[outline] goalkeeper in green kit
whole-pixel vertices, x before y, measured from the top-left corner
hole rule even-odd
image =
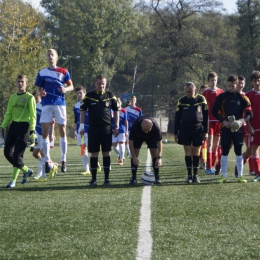
[[[28,143],[31,147],[35,145],[36,134],[34,130],[36,125],[36,105],[35,98],[25,90],[28,84],[28,80],[26,75],[18,75],[17,80],[17,93],[13,94],[10,98],[8,102],[7,111],[4,117],[4,120],[0,127],[1,133],[2,135],[7,126],[10,124],[10,126],[5,143],[4,154],[6,158],[13,166],[12,180],[8,184],[5,188],[15,188],[16,180],[21,170],[23,173],[23,178],[21,183],[23,184],[27,182],[29,177],[33,174],[33,171],[26,166],[23,162],[23,158],[24,152]]]
[[[250,101],[246,96],[239,93],[236,90],[238,83],[238,79],[237,75],[230,75],[227,80],[227,91],[220,94],[216,99],[212,111],[212,115],[216,118],[221,122],[221,142],[222,150],[221,165],[222,175],[218,182],[223,183],[227,181],[228,156],[231,144],[233,144],[236,157],[236,164],[238,172],[238,182],[244,183],[248,182],[243,178],[243,158],[242,154],[243,136],[243,125],[245,121],[248,127],[250,126],[249,119],[251,119],[253,115]]]

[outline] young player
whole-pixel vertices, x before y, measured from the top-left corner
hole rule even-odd
[[[253,112],[253,117],[251,121],[250,121],[252,128],[248,127],[248,135],[249,133],[251,155],[256,176],[254,179],[255,183],[256,182],[260,181],[260,161],[259,157],[260,135],[260,112],[259,114],[260,108],[260,71],[254,71],[251,75],[251,84],[253,88],[254,89],[252,89],[246,93],[246,95],[249,99],[250,100]]]
[[[249,125],[249,119],[252,118],[252,111],[250,102],[247,97],[242,95],[236,91],[237,86],[238,82],[238,77],[235,75],[230,75],[227,80],[227,91],[217,96],[212,110],[212,115],[221,122],[221,138],[222,154],[221,161],[222,175],[218,182],[223,183],[227,181],[228,156],[230,149],[231,144],[233,144],[236,157],[236,162],[238,174],[238,182],[244,183],[248,182],[243,178],[243,159],[242,155],[243,135],[243,125],[244,119]],[[230,117],[233,117],[233,119],[238,126],[237,128],[234,128],[233,123],[232,125]]]
[[[204,96],[196,93],[196,86],[191,82],[187,82],[184,87],[184,90],[186,95],[179,99],[176,109],[175,118],[174,135],[175,141],[179,144],[183,146],[185,153],[185,161],[187,168],[188,173],[188,177],[185,183],[199,183],[200,181],[198,177],[199,160],[200,150],[204,140],[207,138],[208,128],[208,108],[206,100]],[[191,174],[193,169],[193,175]]]
[[[90,174],[89,166],[88,147],[88,110],[86,111],[85,116],[84,129],[85,131],[84,136],[80,136],[82,135],[78,132],[78,130],[80,126],[80,107],[82,103],[82,101],[85,97],[86,93],[86,89],[82,86],[80,86],[75,89],[75,91],[77,95],[78,102],[75,104],[73,109],[75,118],[75,138],[77,141],[77,145],[81,147],[82,145],[84,146],[84,150],[81,149],[82,163],[83,163],[84,171],[80,174],[85,175]],[[99,163],[98,164],[97,172],[101,172],[101,167]]]
[[[28,80],[26,75],[18,75],[17,80],[17,93],[13,94],[10,98],[8,102],[7,111],[2,122],[1,129],[5,129],[11,123],[7,136],[4,149],[4,154],[7,160],[13,165],[12,179],[5,188],[15,188],[17,178],[21,170],[23,173],[23,179],[21,183],[23,184],[27,182],[29,177],[33,174],[33,171],[26,166],[23,162],[23,157],[27,144],[28,138],[29,136],[29,145],[34,146],[36,138],[35,131],[34,131],[36,123],[36,105],[34,97],[25,90],[28,84]]]
[[[114,150],[118,156],[118,164],[122,166],[123,164],[125,149],[125,144],[126,138],[128,135],[128,121],[127,112],[124,108],[120,107],[122,106],[121,98],[117,98],[118,107],[119,111],[119,134],[116,138],[113,133],[112,138],[112,146]],[[116,148],[119,147],[119,150]]]
[[[212,115],[212,109],[216,98],[219,94],[223,93],[223,90],[217,87],[217,83],[218,77],[217,73],[213,72],[210,72],[207,78],[209,86],[203,93],[204,97],[206,98],[209,110],[209,130],[207,142],[207,168],[205,172],[207,174],[215,174],[215,171],[213,170],[213,166],[215,166],[217,157],[217,150],[219,145],[220,135],[220,124],[216,118]]]
[[[253,161],[251,157],[250,143],[249,136],[247,129],[246,123],[244,123],[243,139],[245,144],[247,148],[245,152],[243,154],[243,159],[244,165],[248,160],[249,164],[249,175],[255,175]],[[238,83],[237,90],[241,95],[245,95],[245,92],[243,92],[244,86],[245,88],[246,81],[245,77],[241,75],[239,75],[238,78]],[[238,176],[237,169],[235,166],[235,175],[236,179]]]
[[[33,148],[33,155],[38,161],[38,171],[34,178],[36,180],[40,182],[46,182],[47,180],[45,169],[42,156],[42,151],[41,147],[42,143],[42,130],[40,122],[41,113],[42,111],[41,98],[40,94],[36,89],[33,93],[34,98],[35,96],[36,104],[36,112],[37,116],[36,127],[35,129],[37,138],[37,143]],[[50,127],[49,136],[51,142],[54,138],[54,122],[51,122]],[[50,179],[54,177],[54,176],[57,172],[58,167],[56,163],[53,168],[51,172],[50,170],[49,177]]]
[[[48,67],[39,71],[34,85],[38,87],[38,91],[41,93],[42,99],[42,111],[41,118],[40,122],[42,126],[42,147],[44,155],[45,169],[46,173],[48,173],[53,169],[54,165],[50,158],[50,150],[48,134],[49,134],[49,125],[52,120],[54,115],[58,128],[60,137],[61,163],[61,171],[66,173],[66,161],[67,145],[66,128],[67,118],[65,97],[65,93],[74,89],[69,72],[65,68],[57,67],[58,56],[57,51],[53,49],[49,49],[46,54],[46,58],[48,62]]]
[[[202,94],[207,88],[208,90],[208,85],[201,85],[200,90],[200,94]]]
[[[133,123],[138,117],[142,116],[142,111],[140,107],[136,106],[136,102],[137,102],[136,96],[132,95],[129,101],[129,106],[128,106],[124,109],[127,111],[128,115],[128,133],[129,131],[128,136],[130,133],[130,131]],[[129,143],[129,139],[130,138],[126,137],[126,145],[127,155],[128,159],[130,156]]]

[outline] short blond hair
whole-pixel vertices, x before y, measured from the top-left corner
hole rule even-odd
[[[24,79],[28,84],[28,79],[26,75],[24,74],[20,74],[17,76],[17,80],[20,79]]]

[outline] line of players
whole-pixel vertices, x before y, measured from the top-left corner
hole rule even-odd
[[[35,84],[40,92],[40,96],[44,97],[44,101],[42,101],[42,113],[40,118],[40,122],[42,129],[42,136],[41,149],[43,150],[44,158],[41,158],[38,152],[37,159],[45,164],[45,172],[54,175],[57,170],[57,166],[50,160],[50,144],[49,135],[50,123],[55,118],[59,131],[60,136],[61,162],[61,168],[62,172],[66,172],[66,159],[67,149],[66,126],[67,115],[66,114],[65,93],[74,89],[70,76],[67,70],[56,66],[58,58],[57,52],[52,49],[47,51],[46,57],[48,62],[48,67],[40,71],[37,76]],[[248,136],[247,149],[243,156],[245,163],[251,156],[250,172],[255,172],[256,176],[255,181],[260,180],[260,162],[258,154],[260,143],[260,122],[258,114],[258,99],[260,88],[260,72],[254,71],[251,76],[251,82],[253,89],[246,94],[251,101],[254,114],[252,121],[252,127],[248,132]],[[207,100],[209,108],[209,117],[210,127],[207,148],[207,163],[206,174],[217,174],[219,166],[214,172],[213,168],[216,163],[217,154],[220,158],[219,139],[219,123],[211,112],[213,104],[216,98],[223,90],[217,88],[217,74],[213,72],[208,74],[209,87],[203,93],[203,94]],[[114,141],[114,143],[120,142],[122,147],[118,148],[122,151],[119,159],[120,163],[123,163],[123,138]],[[85,171],[87,171],[87,164],[85,159],[84,163]],[[245,83],[245,79],[243,77],[241,81]],[[122,117],[126,113],[122,110]],[[125,149],[129,149],[128,143]],[[127,120],[123,120],[124,124]],[[88,142],[84,142],[85,146]],[[142,115],[140,112],[138,116]],[[129,130],[130,130],[131,125],[130,123]]]
[[[34,146],[33,155],[38,161],[38,172],[35,178],[39,181],[47,181],[46,173],[49,173],[49,178],[53,178],[57,172],[58,164],[53,162],[50,155],[50,142],[53,141],[53,120],[58,127],[60,137],[59,142],[61,154],[60,159],[61,171],[66,172],[67,141],[66,132],[67,115],[65,97],[65,93],[74,89],[74,87],[68,70],[57,66],[58,56],[57,50],[49,49],[46,53],[46,59],[49,66],[39,71],[34,85],[37,87],[37,91],[34,92],[36,102],[32,102],[32,95],[25,90],[28,83],[27,75],[21,75],[21,79],[17,79],[18,92],[13,95],[18,108],[22,106],[18,102],[26,103],[23,107],[24,111],[31,111],[21,118],[22,113],[12,108],[12,105],[13,99],[9,99],[8,107],[10,108],[4,117],[4,121],[0,128],[2,133],[7,128],[9,124],[14,125],[14,123],[22,124],[21,120],[25,120],[26,122],[22,138],[15,133],[10,131],[9,138],[7,134],[7,140],[12,139],[20,138],[21,142],[17,145],[13,142],[8,142],[4,149],[5,156],[14,167],[12,178],[10,182],[6,187],[11,188],[15,187],[17,177],[21,168],[23,172],[23,177],[22,184],[26,183],[28,179],[34,172],[23,164],[23,156],[28,137],[29,129],[30,133],[28,143],[32,146]],[[130,154],[128,139],[125,139],[129,133],[132,124],[135,119],[142,115],[142,110],[135,105],[136,101],[136,97],[132,96],[130,100],[130,105],[125,109],[121,109],[120,114],[120,121],[121,125],[119,138],[115,138],[118,134],[114,135],[113,144],[119,143],[119,159],[118,163],[122,165],[124,156],[124,141],[126,141],[126,146],[128,157]],[[84,140],[83,164],[85,173],[89,172],[88,162],[87,147],[88,139],[86,134]],[[79,114],[75,114],[75,123],[79,123]],[[31,107],[27,106],[27,95],[30,102]],[[124,127],[126,120],[130,127]],[[22,84],[22,91],[20,91],[20,81]],[[39,143],[35,146],[36,137]],[[114,132],[119,127],[116,126]],[[13,107],[16,107],[15,103]]]
[[[253,117],[250,121],[250,125],[248,128],[245,122],[243,128],[243,138],[247,148],[243,155],[243,163],[249,162],[249,175],[255,175],[254,182],[260,181],[260,161],[259,157],[260,135],[260,71],[253,71],[250,78],[252,89],[246,93],[242,91],[247,81],[243,75],[238,76],[237,91],[242,95],[246,95],[250,101],[253,113]],[[225,92],[217,86],[218,75],[214,72],[210,72],[207,77],[208,85],[202,85],[199,92],[206,98],[209,110],[209,129],[208,138],[203,147],[207,146],[207,158],[202,158],[202,150],[200,155],[201,164],[200,168],[205,168],[205,173],[209,175],[220,175],[222,150],[220,143],[220,122],[212,115],[212,110],[217,96]],[[238,178],[238,174],[237,167],[235,167],[235,177]]]
[[[138,117],[142,116],[142,111],[140,107],[136,106],[136,102],[137,100],[135,96],[131,96],[128,106],[122,109],[122,103],[119,97],[117,100],[119,111],[119,136],[112,135],[112,146],[114,150],[118,157],[117,161],[119,165],[123,165],[124,155],[126,150],[128,159],[130,157],[129,142],[129,133],[133,123]],[[80,107],[83,100],[86,94],[86,89],[81,86],[75,88],[78,100],[73,109],[75,118],[75,137],[78,146],[84,146],[84,151],[82,154],[82,159],[84,170],[82,173],[83,175],[90,174],[88,159],[88,146],[87,148],[88,140],[88,110],[85,114],[84,129],[84,142],[82,139],[81,135],[78,130],[80,126],[80,113],[81,115]],[[115,126],[113,115],[113,110],[111,110],[112,118],[112,130]]]
[[[121,98],[117,98],[120,110],[119,115],[119,134],[116,138],[113,134],[112,139],[112,146],[118,157],[118,164],[123,165],[124,156],[125,152],[125,145],[127,152],[127,157],[129,158],[131,154],[129,149],[128,138],[131,127],[136,118],[142,116],[142,111],[140,107],[136,106],[136,102],[137,100],[135,96],[131,96],[131,97],[126,108],[121,107],[122,103],[120,99]],[[81,152],[83,168],[85,170],[80,174],[85,175],[90,174],[89,164],[88,149],[88,111],[86,111],[84,124],[85,130],[84,137],[78,131],[80,124],[80,107],[83,100],[86,94],[86,88],[80,86],[75,89],[77,96],[78,102],[74,105],[73,110],[75,118],[75,138],[77,141],[77,145],[81,147]],[[41,98],[38,91],[34,91],[33,94],[36,100],[36,104],[37,120],[36,126],[37,144],[33,150],[33,155],[38,161],[38,171],[34,178],[35,179],[40,182],[43,182],[47,181],[47,175],[46,177],[45,167],[43,167],[43,160],[41,151],[42,135],[42,130],[40,120],[42,109]],[[50,125],[49,140],[52,142],[54,138],[54,122],[55,118],[54,118]],[[58,165],[54,163],[54,169],[50,173],[49,178],[53,178],[57,171]],[[101,167],[99,163],[97,172],[101,172]],[[112,119],[112,123],[113,129],[115,124]],[[113,113],[112,109],[111,111],[112,115]],[[127,147],[125,144],[127,141]]]

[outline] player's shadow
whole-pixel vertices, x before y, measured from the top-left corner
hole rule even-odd
[[[112,184],[111,186],[99,185],[95,187],[93,187],[86,185],[64,186],[60,186],[36,187],[16,187],[11,189],[5,188],[0,188],[0,192],[11,192],[15,190],[15,191],[34,192],[44,191],[67,190],[94,190],[92,191],[99,189],[106,189],[131,188],[142,188],[143,186],[143,184],[139,184],[132,186],[128,184]]]
[[[82,181],[80,185],[65,185],[61,186],[57,186],[57,183],[52,183],[48,182],[48,186],[42,186],[38,187],[36,186],[32,187],[20,186],[21,185],[22,184],[16,184],[19,185],[19,186],[14,188],[10,189],[4,187],[0,188],[0,192],[11,192],[14,190],[18,191],[31,192],[47,191],[62,190],[89,190],[112,189],[129,189],[142,188],[146,185],[144,185],[140,182],[135,185],[131,185],[129,184],[129,180],[124,179],[124,180],[113,180],[112,178],[110,186],[106,186],[102,184],[95,187],[88,186],[88,182],[86,180],[86,184],[82,184]],[[200,183],[193,183],[187,184],[184,179],[180,180],[180,176],[179,176],[175,178],[165,179],[161,179],[163,184],[159,185],[152,185],[153,188],[162,188],[165,186],[191,186],[195,185],[199,186],[212,185],[222,185],[217,182],[218,178],[206,179],[202,179]],[[237,183],[237,181],[235,180],[231,180],[227,183],[225,183],[225,185]],[[126,184],[121,182],[125,180]],[[60,181],[59,184],[61,184]]]

